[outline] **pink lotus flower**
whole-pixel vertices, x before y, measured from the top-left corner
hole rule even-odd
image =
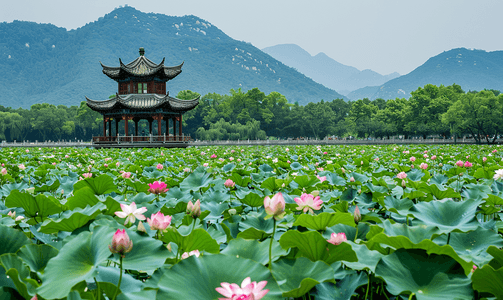
[[[159,170],[162,170],[163,169],[163,165],[159,163],[156,167],[158,171]]]
[[[210,157],[210,158],[214,159],[212,158],[217,158],[217,155],[216,154],[212,154]]]
[[[56,165],[58,163],[54,162],[53,161],[52,165]]]
[[[303,210],[304,213],[308,212],[312,214],[314,213],[313,210],[317,210],[321,209],[321,206],[323,203],[319,196],[314,197],[312,194],[303,193],[299,199],[298,197],[294,198],[294,200],[298,205],[297,210]]]
[[[463,161],[459,160],[454,164],[459,167],[463,167],[464,165]]]
[[[492,151],[492,153],[496,153],[498,151],[496,149]]]
[[[28,149],[24,150],[27,152],[25,153],[29,153],[29,150]]]
[[[22,170],[25,170],[27,168],[23,165],[25,164],[22,164],[18,165],[18,168]]]
[[[420,166],[421,169],[426,170],[428,168],[428,164],[424,163],[421,163]]]
[[[106,168],[108,168],[108,164],[105,163],[104,166]]]
[[[187,173],[190,172],[190,168],[184,168],[183,171]]]
[[[131,172],[123,172],[121,175],[122,178],[127,179],[131,177]]]
[[[229,152],[234,153],[235,153],[235,150],[233,149]]]
[[[137,217],[140,220],[144,220],[147,218],[143,215],[147,210],[146,206],[138,209],[134,201],[130,205],[120,204],[122,211],[118,211],[114,213],[120,218],[126,218],[124,225],[131,223],[131,224],[135,222]]]
[[[203,165],[204,167],[208,167],[210,165],[208,163],[204,163]]]
[[[225,187],[229,188],[233,188],[235,185],[235,181],[234,183],[231,179],[227,179],[224,184]]]
[[[379,157],[374,158],[375,161],[378,162],[379,161]]]
[[[69,155],[65,155],[65,158],[69,158]]]
[[[410,156],[410,161],[413,162],[417,159],[413,156],[411,158]]]
[[[354,215],[354,219],[355,223],[359,223],[357,222],[361,221],[361,214],[359,209],[357,205],[355,208]]]
[[[326,152],[323,152],[324,155],[328,154],[328,152],[324,151]]]
[[[226,282],[221,282],[221,287],[217,287],[215,290],[227,298],[219,298],[219,300],[258,300],[263,298],[269,291],[269,289],[262,290],[267,285],[267,281],[262,281],[258,283],[251,281],[250,277],[246,277],[243,281],[240,286],[234,283],[230,284]]]
[[[88,172],[90,173],[84,173],[82,174],[83,178],[91,178],[92,177],[92,173]]]
[[[437,158],[436,155],[434,155],[430,157],[432,158],[430,159],[435,160]]]
[[[125,229],[122,230],[118,229],[114,235],[112,239],[112,242],[109,246],[109,250],[113,253],[117,253],[121,255],[123,257],[125,257],[125,254],[131,251],[133,247],[133,243],[130,239],[128,235],[125,231]]]
[[[355,182],[355,178],[354,177],[350,177],[350,182]]]
[[[120,166],[120,162],[117,162],[116,165],[116,167],[119,167]]]
[[[264,218],[267,219],[274,217],[276,221],[282,218],[283,218],[286,213],[285,212],[285,201],[281,193],[282,192],[279,192],[273,196],[272,199],[268,196],[265,197],[264,202],[265,212],[266,210],[267,216]]]
[[[467,167],[472,167],[472,163],[471,163],[468,161],[467,160],[464,164],[464,167],[469,168]]]
[[[408,176],[407,175],[405,172],[401,172],[397,174],[397,178],[400,179],[404,179]]]
[[[198,251],[197,249],[189,252],[184,252],[181,257],[181,259],[185,259],[191,256],[196,255],[194,256],[199,257],[200,255],[199,249]]]
[[[328,240],[326,241],[328,242],[335,245],[338,245],[347,240],[346,236],[344,232],[340,232],[342,233],[333,233],[331,234],[331,238]]]
[[[187,204],[186,213],[193,217],[193,218],[197,218],[199,217],[201,213],[200,205],[200,201],[199,199],[193,204],[190,200]]]
[[[162,212],[159,211],[158,213],[154,214],[151,215],[151,219],[147,217],[147,222],[152,230],[163,230],[167,228],[170,225],[172,217],[168,215],[165,216]]]
[[[475,266],[474,264],[471,271],[473,273],[477,268],[476,264]]]
[[[323,182],[327,180],[327,177],[325,176],[321,176],[317,175],[317,178],[321,181],[319,182]]]
[[[15,211],[13,212],[14,211],[9,211],[7,215],[13,219],[17,218],[16,217],[16,212]]]
[[[428,156],[429,155],[425,154],[424,153],[423,158],[427,159],[425,158],[428,158]]]
[[[159,194],[164,193],[168,191],[166,183],[159,181],[154,181],[154,183],[149,183],[149,192],[155,194]]]
[[[487,161],[487,157],[483,157],[482,161],[485,163]]]

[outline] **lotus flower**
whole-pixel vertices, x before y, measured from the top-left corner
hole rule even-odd
[[[317,175],[317,178],[321,181],[319,182],[323,182],[327,180],[327,177],[325,176],[321,176]],[[322,172],[323,168],[322,168],[318,168],[321,169]]]
[[[2,170],[0,172],[2,175],[6,175],[7,173],[7,172],[6,168],[2,168]]]
[[[18,168],[22,170],[25,170],[26,168],[24,164],[20,164],[19,166],[18,164]]]
[[[495,180],[502,178],[503,178],[503,169],[500,169],[495,171],[495,175],[493,177],[494,181]]]
[[[123,172],[121,175],[122,178],[127,179],[131,177],[131,172]]]
[[[116,253],[122,255],[120,256],[125,257],[125,254],[131,251],[133,247],[133,243],[130,239],[128,235],[125,231],[125,229],[122,230],[118,229],[114,235],[112,239],[112,243],[109,245],[109,249],[112,253]]]
[[[355,208],[354,215],[354,219],[355,223],[359,223],[357,222],[361,221],[361,214],[359,209],[357,205]]]
[[[163,169],[163,165],[159,163],[156,167],[158,171],[159,170],[162,170]]]
[[[209,157],[212,158],[217,158],[217,155],[215,154],[213,154]]]
[[[234,283],[230,284],[226,282],[221,282],[221,287],[217,287],[215,290],[227,298],[219,298],[219,300],[258,300],[263,298],[269,291],[269,289],[263,290],[263,288],[267,285],[267,281],[262,281],[258,283],[251,281],[250,277],[246,277],[241,284],[241,287]]]
[[[166,183],[159,181],[154,181],[154,183],[149,183],[149,192],[155,194],[159,194],[164,193],[168,191]]]
[[[184,252],[181,257],[181,259],[185,259],[191,256],[196,255],[194,256],[199,257],[200,255],[199,249],[198,251],[197,249],[189,252]]]
[[[268,196],[265,197],[264,202],[265,212],[266,210],[267,216],[264,218],[267,219],[274,217],[276,221],[282,218],[283,218],[286,213],[285,212],[285,201],[281,193],[282,192],[279,192],[273,196],[272,199]]]
[[[435,155],[434,155],[430,157],[432,158],[430,159],[434,160],[438,157]]]
[[[131,224],[135,222],[137,217],[140,220],[144,220],[147,218],[143,215],[147,210],[146,206],[138,209],[134,201],[130,205],[120,204],[122,211],[118,211],[114,213],[121,218],[126,218],[125,223],[123,224],[127,225],[128,223],[132,223]]]
[[[467,167],[472,167],[472,163],[471,163],[468,161],[467,160],[464,164],[464,167],[469,168]]]
[[[354,177],[350,177],[350,182],[355,182],[355,178]]]
[[[328,242],[335,245],[338,245],[347,240],[346,236],[344,232],[340,232],[342,233],[333,233],[331,234],[331,238],[328,240],[326,241]]]
[[[403,179],[402,180],[406,178],[407,176],[407,174],[405,172],[401,172],[397,174],[397,178],[399,179]]]
[[[228,179],[227,179],[224,184],[225,187],[229,188],[233,188],[235,186],[235,182],[232,181],[234,180]]]
[[[482,161],[485,163],[487,161],[487,157],[483,157]]]
[[[459,167],[463,167],[464,166],[464,162],[460,160],[459,160],[454,164]]]
[[[316,197],[311,194],[303,193],[299,199],[298,197],[294,198],[294,200],[298,205],[297,210],[303,210],[304,213],[308,212],[312,214],[314,213],[313,210],[317,210],[321,209],[321,204],[322,206],[323,202],[318,195]]]
[[[199,199],[193,204],[190,200],[187,205],[186,212],[188,214],[194,218],[198,218],[199,217],[201,213],[200,205],[200,201]]]
[[[424,163],[421,163],[420,166],[421,169],[426,170],[428,168],[428,164]]]
[[[167,228],[170,224],[172,217],[168,215],[165,216],[163,213],[159,212],[151,215],[151,219],[147,217],[147,222],[152,230],[163,230]]]

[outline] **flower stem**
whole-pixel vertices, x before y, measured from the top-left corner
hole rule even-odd
[[[412,300],[412,298],[415,294],[416,293],[411,293],[409,297],[409,300]]]
[[[355,243],[358,235],[358,225],[356,225],[356,233],[355,236],[354,241]]]
[[[447,246],[449,243],[450,239],[450,235],[451,235],[449,231],[447,241]]]
[[[94,277],[94,280],[96,284],[97,288],[97,299],[99,300],[101,297],[100,288],[99,284],[96,279],[96,277]]]
[[[121,283],[122,279],[123,263],[123,258],[124,257],[120,256],[120,275],[117,288],[112,299],[113,300],[115,300],[117,295],[120,288]]]
[[[192,230],[190,231],[193,231],[195,227],[196,219],[197,218],[194,218],[193,223]]]
[[[368,283],[366,291],[365,299],[368,299],[368,293],[370,285],[370,275],[371,275],[369,271],[368,278]]]
[[[272,246],[275,234],[276,228],[276,219],[273,218],[273,232],[270,243],[269,252],[269,263],[268,267],[271,272],[272,269]]]

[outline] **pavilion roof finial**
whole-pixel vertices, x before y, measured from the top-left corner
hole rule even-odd
[[[144,56],[145,52],[144,48],[142,46],[141,48],[140,46],[139,51],[140,56]]]

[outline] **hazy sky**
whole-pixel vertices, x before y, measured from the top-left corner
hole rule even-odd
[[[451,49],[461,47],[480,49],[488,51],[503,50],[502,23],[503,1],[499,0],[315,0],[254,0],[250,1],[232,0],[126,0],[122,1],[110,0],[5,0],[0,6],[0,22],[10,22],[20,20],[49,23],[69,29],[74,29],[96,20],[121,5],[127,4],[141,11],[179,16],[192,14],[208,21],[236,40],[249,42],[260,49],[278,44],[291,43],[299,45],[312,55],[323,52],[338,62],[361,69],[371,69],[382,74],[388,74],[396,71],[403,75],[421,65],[430,57]]]

